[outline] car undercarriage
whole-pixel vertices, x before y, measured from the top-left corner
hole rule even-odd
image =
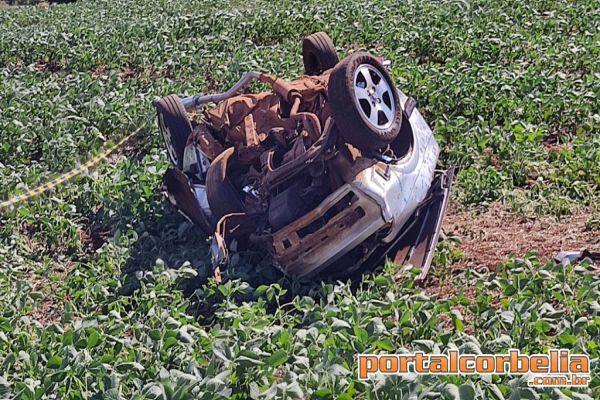
[[[164,180],[167,197],[178,210],[213,239],[212,250],[215,274],[219,280],[227,264],[232,245],[262,249],[284,273],[300,277],[320,275],[342,277],[379,264],[387,257],[400,264],[409,263],[421,270],[420,279],[425,276],[430,266],[453,180],[453,169],[442,171],[437,169],[439,149],[431,130],[415,106],[415,101],[396,89],[383,59],[361,52],[355,53],[340,62],[332,42],[326,34],[320,32],[307,37],[303,44],[304,76],[290,82],[261,72],[248,72],[229,91],[219,94],[181,98],[173,95],[155,101],[159,125],[173,167],[166,172]],[[271,91],[240,94],[253,80],[271,86]]]

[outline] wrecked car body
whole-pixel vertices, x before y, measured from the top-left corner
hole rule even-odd
[[[164,182],[168,199],[184,215],[213,239],[212,251],[217,274],[227,263],[232,242],[264,249],[284,273],[307,278],[322,273],[331,276],[346,276],[360,269],[375,265],[388,256],[398,263],[409,263],[421,269],[421,279],[427,273],[436,244],[453,179],[453,171],[436,171],[439,149],[432,131],[416,108],[414,100],[396,89],[382,61],[366,53],[356,53],[339,62],[331,40],[323,32],[306,37],[303,46],[303,57],[306,75],[294,81],[288,81],[260,72],[248,72],[226,93],[183,98],[168,96],[155,102],[159,125],[173,167],[165,175]],[[253,80],[272,86],[270,92],[239,94]]]

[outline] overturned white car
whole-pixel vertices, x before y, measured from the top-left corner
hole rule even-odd
[[[399,264],[408,262],[422,269],[421,278],[428,273],[453,179],[453,171],[436,171],[439,149],[431,130],[415,106],[415,101],[397,90],[382,60],[367,53],[355,53],[340,62],[330,37],[321,32],[306,37],[303,44],[305,76],[290,82],[257,72],[249,72],[232,88],[221,94],[182,98],[172,95],[155,101],[159,124],[173,167],[165,175],[166,192],[171,202],[196,225],[213,238],[213,252],[217,277],[226,264],[231,243],[262,248],[271,255],[275,264],[286,273],[298,276],[311,276],[320,273],[332,276],[342,276],[379,264],[387,255]],[[272,86],[270,92],[239,94],[254,79]]]

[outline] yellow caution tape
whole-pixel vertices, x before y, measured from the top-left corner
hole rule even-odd
[[[88,161],[84,164],[73,169],[53,180],[37,187],[22,194],[17,195],[10,199],[0,203],[0,211],[6,208],[12,207],[20,203],[49,191],[66,182],[78,175],[93,168],[103,161],[107,159],[113,152],[122,147],[142,130],[143,126],[141,126],[114,145],[95,157]]]

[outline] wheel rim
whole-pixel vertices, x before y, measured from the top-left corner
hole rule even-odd
[[[395,118],[396,108],[391,85],[380,72],[376,68],[369,64],[360,64],[354,74],[353,84],[355,97],[360,111],[366,120],[375,128],[381,130],[389,128],[392,124]]]
[[[160,130],[163,137],[169,158],[173,166],[178,166],[178,158],[177,153],[171,139],[171,135],[170,131],[165,123],[163,114],[160,111],[158,114],[158,121]]]

